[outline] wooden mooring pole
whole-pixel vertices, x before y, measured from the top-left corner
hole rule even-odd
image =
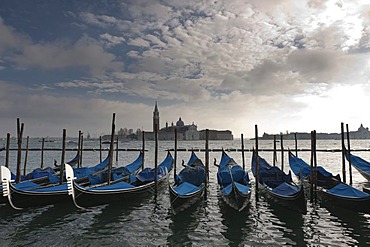
[[[99,148],[100,153],[99,151],[100,157],[100,163],[102,163],[102,138],[100,135],[99,140],[100,150]]]
[[[297,133],[294,133],[295,143],[295,154],[297,158],[298,156],[298,146],[297,137]]]
[[[155,125],[154,131],[155,141],[155,161],[154,159],[155,167],[154,173],[155,191],[155,196],[157,196],[158,188],[158,180],[157,182],[158,174],[158,127],[156,123]]]
[[[311,131],[311,151],[310,168],[310,201],[313,202],[313,193],[314,185],[313,187],[314,179],[314,173],[313,169],[314,157],[314,142],[313,131]]]
[[[17,127],[18,145],[17,162],[17,168],[16,179],[16,183],[19,183],[21,180],[21,161],[22,143],[22,139],[24,127],[24,123],[20,123],[20,119],[18,117],[17,120]]]
[[[313,133],[313,146],[314,162],[313,160],[314,164],[314,174],[313,172],[314,176],[314,201],[317,202],[317,164],[316,147],[316,130],[314,130]]]
[[[41,169],[43,169],[44,165],[44,150],[45,142],[45,138],[42,138],[42,142],[41,153],[41,167],[40,165]]]
[[[258,147],[258,127],[259,126],[255,125],[255,144],[256,148],[255,152],[256,158],[256,165],[255,169],[256,168],[255,172],[256,176],[255,175],[256,182],[255,180],[256,188],[256,195],[258,195],[259,179],[259,164]],[[256,197],[257,199],[257,196]]]
[[[342,121],[341,126],[341,139],[342,155],[342,171],[343,183],[346,183],[346,176],[345,159],[345,149],[344,132],[344,124]]]
[[[245,171],[245,156],[244,145],[244,141],[243,134],[241,134],[241,147],[242,151],[241,149],[242,153],[242,163],[243,171]]]
[[[174,131],[175,146],[174,155],[174,181],[175,181],[177,173],[177,137],[178,139],[177,134],[177,128],[175,128]]]
[[[109,153],[109,163],[108,168],[109,166],[108,173],[108,185],[110,185],[111,181],[112,170],[113,158],[113,147],[114,143],[115,129],[115,113],[113,113],[112,121],[111,134],[111,139]]]
[[[143,161],[142,170],[144,169],[145,163],[145,131],[142,131],[142,153]]]
[[[10,133],[7,133],[7,137],[6,152],[6,156],[5,165],[8,169],[9,167],[9,157],[10,141]]]
[[[277,157],[276,148],[277,150],[276,145],[276,135],[274,135],[273,148],[273,166],[276,166]]]
[[[206,173],[205,186],[206,190],[207,190],[207,189],[209,182],[209,129],[206,129],[206,133],[205,150],[205,163]],[[207,191],[206,192],[205,190],[204,196],[205,200],[207,197]]]
[[[349,156],[348,154],[348,159],[349,173],[350,185],[352,185],[352,166],[351,162],[350,149],[351,151],[350,144],[349,128],[348,124],[346,124],[347,136],[347,144],[348,152]]]
[[[24,167],[23,174],[25,177],[26,173],[26,169],[28,156],[29,140],[29,136],[27,136],[26,143],[26,150],[25,154]]]
[[[283,139],[283,135],[280,135],[280,139],[281,151],[281,170],[284,171],[284,154]]]
[[[63,133],[62,148],[61,162],[60,169],[60,179],[59,183],[62,184],[63,184],[64,180],[65,161],[65,157],[66,141],[66,129],[63,129]]]

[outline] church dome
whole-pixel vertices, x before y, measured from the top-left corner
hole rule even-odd
[[[176,126],[179,127],[180,127],[184,126],[184,122],[181,120],[181,116],[177,122],[176,121]]]

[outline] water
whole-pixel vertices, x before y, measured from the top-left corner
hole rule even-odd
[[[263,197],[255,198],[255,193],[252,194],[251,203],[244,212],[239,213],[227,207],[218,195],[216,179],[217,168],[212,164],[215,157],[219,161],[221,152],[210,152],[210,183],[207,195],[207,200],[203,200],[186,211],[177,215],[173,214],[170,208],[169,194],[166,186],[160,190],[157,198],[151,195],[131,202],[124,201],[120,204],[99,206],[88,210],[78,210],[67,203],[17,211],[11,209],[5,205],[0,206],[0,223],[2,227],[0,235],[0,246],[126,246],[235,246],[303,246],[307,245],[338,246],[354,245],[363,246],[370,244],[370,215],[344,210],[327,209],[319,204],[313,204],[308,201],[308,213],[304,215],[281,207]],[[341,154],[336,152],[318,152],[317,157],[318,164],[335,174],[340,173],[342,164]],[[210,141],[209,145],[210,149],[233,149],[240,148],[240,140],[232,141]],[[30,171],[40,165],[41,151],[30,151],[28,155],[27,170]],[[94,165],[99,161],[100,152],[83,152],[83,166]],[[339,149],[341,145],[339,140],[318,140],[317,149]],[[195,149],[205,149],[205,141],[183,141],[178,143],[178,148]],[[44,166],[53,164],[54,159],[60,162],[61,151],[44,151]],[[137,157],[138,152],[119,152],[118,164],[122,165],[132,161]],[[146,166],[153,167],[154,155],[154,142],[146,142]],[[174,148],[174,142],[160,142],[158,162],[162,161],[166,155],[166,149]],[[370,185],[355,169],[353,175],[354,186],[359,188]],[[370,147],[370,140],[352,140],[351,149],[366,149]],[[141,142],[119,142],[119,148],[141,148]],[[178,152],[178,169],[181,169],[181,161],[189,158],[191,152]],[[245,152],[246,167],[252,180],[253,176],[250,171],[251,153]],[[85,148],[99,148],[99,141],[84,141]],[[259,148],[273,148],[272,141],[259,141]],[[16,151],[11,151],[10,168],[15,171]],[[242,164],[241,152],[228,152],[236,161]],[[41,144],[38,139],[30,139],[30,148],[40,148]],[[45,148],[61,148],[62,144],[58,142],[45,143]],[[259,152],[267,161],[272,162],[272,152]],[[299,141],[298,148],[310,148],[310,141]],[[298,156],[309,162],[310,152],[300,152]],[[353,152],[370,161],[370,152]],[[65,160],[73,159],[77,151],[68,151]],[[284,141],[284,147],[294,149],[294,141]],[[255,142],[249,140],[245,142],[245,149],[252,149]],[[288,169],[288,154],[284,153],[284,170]],[[67,148],[76,148],[76,144],[72,142],[67,144]],[[5,161],[5,152],[1,151],[0,160]],[[205,154],[197,151],[198,156],[204,160]],[[280,166],[281,155],[278,151],[278,165]],[[11,147],[16,148],[15,140],[12,140]],[[0,148],[6,141],[0,140]],[[106,149],[103,153],[103,159],[107,154]]]

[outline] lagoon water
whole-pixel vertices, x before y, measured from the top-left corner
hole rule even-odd
[[[245,211],[239,213],[229,208],[223,203],[218,194],[216,174],[217,169],[213,164],[214,157],[219,161],[221,152],[210,152],[210,182],[206,198],[184,212],[174,215],[171,210],[167,185],[160,189],[157,198],[152,195],[132,201],[123,201],[118,204],[104,205],[85,210],[76,209],[68,202],[66,203],[16,211],[5,205],[0,206],[0,221],[1,227],[0,246],[176,246],[313,246],[364,246],[370,244],[370,215],[332,208],[327,208],[322,205],[312,203],[308,200],[308,211],[305,215],[279,206],[260,195],[257,200],[253,192],[250,204]],[[341,174],[342,160],[340,152],[317,152],[317,161],[319,166],[323,166],[334,174]],[[97,150],[83,152],[83,167],[98,164],[100,155],[98,140],[86,140],[83,147]],[[231,141],[209,141],[209,149],[241,149],[241,140]],[[27,170],[29,171],[40,166],[41,151],[29,151],[28,155]],[[118,155],[118,165],[124,165],[134,160],[138,156],[138,151],[120,151]],[[340,140],[317,140],[317,149],[328,150],[341,148]],[[178,141],[178,149],[205,149],[205,141]],[[154,167],[154,142],[147,141],[144,146],[148,151],[145,155],[145,166]],[[60,163],[61,151],[44,151],[44,166],[51,166],[55,158]],[[174,149],[174,141],[159,141],[159,162],[165,157],[167,149]],[[358,188],[370,185],[357,171],[353,170],[353,185]],[[351,140],[351,149],[370,149],[370,140]],[[142,143],[138,141],[119,142],[119,148],[141,148]],[[181,170],[181,160],[187,161],[190,151],[180,151],[177,156],[177,167]],[[253,182],[253,176],[250,170],[251,152],[245,152],[245,165]],[[259,142],[259,149],[273,149],[273,142],[264,140]],[[242,152],[229,151],[229,155],[242,165]],[[16,151],[10,151],[10,169],[15,172]],[[59,141],[45,143],[45,148],[61,148],[63,144]],[[36,138],[31,138],[29,148],[41,148],[41,142]],[[310,148],[310,141],[298,141],[298,149]],[[353,152],[367,160],[370,160],[370,152],[366,151]],[[311,152],[303,151],[298,155],[309,163]],[[272,162],[272,152],[259,152],[267,161]],[[245,149],[252,149],[255,144],[253,140],[244,140]],[[294,149],[294,141],[284,141],[284,148]],[[287,152],[284,156],[284,171],[289,169]],[[67,151],[66,160],[72,159],[77,151]],[[5,164],[5,150],[0,155],[0,163]],[[76,142],[68,142],[66,148],[76,148]],[[104,145],[103,159],[107,154],[108,145]],[[204,161],[204,152],[197,152],[198,156]],[[278,151],[278,165],[281,166],[281,153]],[[12,139],[11,148],[16,148],[16,142]],[[22,152],[22,165],[26,154]],[[0,140],[1,147],[6,140]]]

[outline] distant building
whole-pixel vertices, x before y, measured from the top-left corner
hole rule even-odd
[[[369,128],[366,128],[361,124],[357,131],[350,131],[349,134],[350,139],[370,139],[370,133]],[[311,139],[311,133],[297,132],[296,133],[292,132],[292,133],[283,134],[283,139],[286,140],[294,140],[295,136],[300,140]],[[342,139],[341,138],[341,134],[339,133],[317,133],[316,135],[316,139],[338,140]],[[262,137],[259,138],[261,139],[270,140],[274,139],[274,135],[275,134],[270,134],[264,133]],[[275,135],[276,136],[280,136],[280,133],[279,135]]]
[[[180,116],[175,126],[173,123],[169,126],[167,121],[165,127],[161,128],[160,127],[158,106],[156,101],[153,113],[153,131],[149,132],[145,131],[145,140],[155,140],[154,132],[156,128],[158,132],[158,140],[175,140],[175,130],[177,130],[177,140],[205,140],[205,130],[198,131],[197,127],[194,123],[186,125]],[[233,140],[233,136],[231,131],[229,130],[220,131],[216,130],[209,130],[209,140]],[[142,139],[142,132],[137,130],[137,139],[140,140]]]

